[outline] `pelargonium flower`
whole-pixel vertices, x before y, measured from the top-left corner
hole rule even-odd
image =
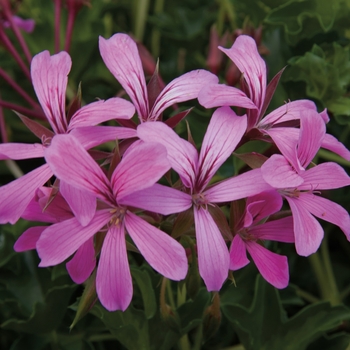
[[[75,217],[55,224],[49,227],[42,232],[36,246],[41,261],[39,266],[52,266],[60,263],[70,256],[99,231],[105,227],[107,231],[101,250],[96,279],[97,294],[102,304],[109,310],[125,310],[131,301],[132,295],[132,281],[129,268],[126,246],[125,235],[126,230],[141,253],[149,264],[161,274],[170,279],[179,280],[185,278],[187,271],[187,260],[184,248],[175,240],[157,228],[151,225],[128,209],[123,203],[123,198],[136,192],[151,186],[170,168],[165,148],[156,143],[134,145],[126,152],[109,180],[103,171],[76,139],[70,135],[57,135],[53,139],[50,147],[45,150],[45,156],[48,163],[57,177],[71,185],[99,199],[99,208],[88,225],[83,227]]]
[[[174,201],[178,203],[183,199],[182,210],[193,207],[198,255],[199,271],[209,291],[218,291],[227,278],[229,267],[229,253],[224,239],[208,208],[216,203],[226,202],[254,195],[265,190],[272,189],[262,178],[260,169],[256,169],[214,185],[208,188],[209,182],[222,164],[230,156],[246,130],[246,116],[238,117],[229,107],[223,107],[215,111],[211,119],[203,141],[201,150],[199,154],[191,143],[182,139],[169,127],[162,122],[144,123],[138,126],[137,133],[140,139],[146,142],[157,142],[166,147],[168,158],[173,169],[178,173],[185,188],[183,193],[177,190],[171,198],[163,197],[161,185],[141,191],[126,199],[129,205],[141,203],[142,207],[149,210],[161,210],[160,206],[165,208]],[[148,198],[151,193],[158,193],[159,205],[149,202]]]
[[[350,184],[350,179],[342,167],[335,163],[331,162],[324,163],[308,168],[312,160],[318,151],[325,135],[325,123],[319,118],[314,118],[314,111],[306,110],[301,114],[301,126],[299,138],[296,142],[285,142],[280,148],[283,155],[276,154],[271,157],[261,166],[262,177],[283,196],[288,202],[293,215],[295,242],[296,250],[299,255],[307,256],[315,252],[321,243],[324,233],[321,226],[314,216],[339,226],[350,241],[350,220],[349,215],[343,207],[329,200],[316,195],[319,190],[340,188]]]
[[[245,83],[244,88],[244,92],[236,88],[222,84],[209,84],[203,87],[198,96],[199,103],[207,108],[226,106],[234,106],[247,108],[248,121],[247,130],[253,138],[259,138],[265,140],[267,134],[275,142],[275,138],[286,140],[297,137],[299,130],[295,128],[287,127],[282,127],[285,123],[289,123],[296,127],[299,123],[300,115],[305,109],[316,111],[316,106],[312,101],[306,100],[300,100],[289,102],[264,116],[277,85],[282,71],[270,82],[269,86],[266,85],[267,73],[266,65],[259,53],[254,39],[245,35],[240,35],[235,41],[230,49],[219,47],[237,66],[242,73]],[[341,143],[336,140],[336,138],[329,134],[325,134],[321,147],[325,148],[340,155],[345,159],[350,160],[350,151]],[[326,123],[330,120],[329,119],[326,110],[316,115]]]
[[[270,251],[263,246],[262,241],[267,240],[290,243],[294,243],[293,221],[291,216],[266,222],[264,220],[281,209],[282,205],[282,197],[275,191],[268,191],[248,198],[247,200],[245,213],[234,230],[235,235],[230,248],[230,270],[236,270],[246,266],[249,262],[246,251],[248,251],[262,276],[270,283],[277,288],[286,288],[289,282],[289,274],[287,257],[279,255]]]
[[[65,52],[50,56],[49,51],[43,51],[34,57],[31,64],[31,72],[34,89],[48,121],[52,128],[52,131],[30,120],[26,122],[41,140],[41,144],[8,143],[0,145],[0,160],[11,159],[18,160],[44,157],[44,150],[50,143],[51,138],[56,134],[70,133],[75,135],[84,146],[88,149],[107,141],[136,136],[135,132],[131,129],[119,127],[95,126],[99,123],[116,118],[128,119],[133,116],[135,109],[131,103],[121,98],[112,98],[105,101],[101,100],[87,105],[77,110],[68,121],[65,110],[67,79],[71,66],[71,57]],[[0,223],[15,223],[19,218],[35,194],[35,191],[51,178],[52,174],[49,165],[45,164],[26,174],[20,178],[0,188],[0,196],[2,200],[0,204]],[[74,189],[61,184],[61,192],[83,224],[87,224],[94,213],[95,207],[95,200],[91,197],[85,196]]]
[[[51,224],[56,223],[70,219],[74,217],[72,210],[62,196],[56,189],[47,187],[42,187],[38,189],[36,194],[27,207],[21,217],[25,220],[42,222]],[[67,262],[66,267],[69,274],[74,282],[79,284],[84,282],[90,276],[96,265],[96,261],[93,237],[91,237],[78,249],[71,260]],[[36,244],[44,230],[49,226],[33,226],[24,231],[14,244],[14,251],[21,252],[36,249]]]
[[[107,40],[101,37],[99,41],[100,53],[107,67],[115,77],[129,96],[136,108],[140,122],[158,120],[162,112],[171,105],[197,98],[199,90],[206,84],[213,84],[218,82],[218,78],[209,72],[204,70],[196,70],[185,74],[171,81],[160,93],[156,98],[150,95],[147,88],[140,58],[136,43],[127,34],[117,33]]]

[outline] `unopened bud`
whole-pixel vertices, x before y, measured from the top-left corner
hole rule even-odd
[[[221,323],[220,299],[218,292],[214,292],[213,295],[213,300],[211,305],[206,309],[204,313],[203,326],[203,337],[205,341],[213,336],[214,336],[218,329]]]

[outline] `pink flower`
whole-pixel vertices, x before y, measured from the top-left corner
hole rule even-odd
[[[183,200],[182,211],[193,206],[198,254],[199,271],[209,291],[218,291],[227,278],[229,267],[229,253],[225,242],[213,218],[209,212],[208,206],[215,206],[215,203],[226,202],[250,196],[271,188],[262,178],[260,168],[224,181],[208,188],[209,182],[221,165],[231,154],[240,140],[246,129],[246,116],[238,117],[229,107],[223,107],[214,112],[203,141],[200,155],[192,144],[180,138],[173,130],[163,123],[158,122],[150,123],[144,123],[138,126],[137,132],[140,139],[147,142],[158,142],[166,147],[169,161],[173,169],[178,173],[185,188],[185,193],[178,191],[170,198],[162,198],[160,191],[158,189],[160,205],[165,208]],[[151,188],[135,194],[133,198],[126,198],[129,204],[136,203],[149,210],[159,209],[157,204],[148,202],[148,194],[152,194],[155,189]]]
[[[270,283],[277,288],[284,288],[288,285],[289,277],[287,257],[281,256],[266,249],[260,242],[268,240],[291,243],[294,242],[293,222],[291,216],[275,220],[261,223],[261,221],[280,210],[282,206],[282,199],[280,195],[274,191],[259,193],[261,194],[248,198],[246,209],[244,216],[235,229],[236,234],[233,239],[230,250],[230,270],[236,270],[245,266],[250,262],[247,258],[246,251],[248,251],[262,276]]]
[[[321,146],[325,133],[325,124],[321,119],[314,116],[314,112],[306,109],[301,115],[301,126],[299,138],[296,142],[285,142],[281,148],[283,155],[275,154],[262,165],[261,169],[263,178],[281,194],[288,202],[292,211],[293,217],[296,250],[299,255],[307,256],[313,253],[318,249],[323,237],[323,229],[314,216],[332,223],[340,227],[350,241],[350,219],[346,210],[339,205],[329,200],[316,195],[317,191],[325,189],[333,189],[350,185],[350,178],[338,164],[330,162],[321,164],[307,169],[312,160]]]
[[[12,18],[13,21],[17,27],[23,30],[28,33],[34,32],[33,31],[35,26],[35,21],[32,19],[23,19],[15,15],[13,15]],[[12,27],[9,21],[5,20],[2,23],[3,27],[6,28]]]
[[[36,221],[48,223],[56,223],[70,219],[75,217],[67,203],[59,192],[57,192],[52,188],[42,187],[37,190],[36,196],[31,201],[22,215],[23,220]],[[96,265],[93,236],[78,249],[74,256],[66,265],[67,270],[72,279],[76,283],[82,283],[90,276]],[[36,249],[36,244],[44,230],[49,226],[35,226],[28,229],[19,237],[14,246],[14,250],[18,252],[28,251],[26,250]]]
[[[300,114],[306,109],[316,112],[316,106],[312,101],[306,100],[300,100],[287,103],[273,111],[264,117],[264,115],[273,95],[279,81],[282,71],[275,76],[268,86],[266,85],[267,73],[266,65],[259,53],[254,39],[245,35],[241,35],[235,41],[233,45],[230,49],[219,47],[237,66],[243,75],[245,83],[244,88],[244,92],[236,88],[220,84],[208,84],[201,90],[198,96],[199,103],[208,108],[223,106],[234,106],[247,108],[248,121],[247,132],[253,131],[248,136],[265,140],[268,134],[277,145],[276,138],[287,140],[293,139],[298,136],[299,130],[291,127],[285,127],[286,122],[291,126],[298,126],[300,118]],[[350,160],[350,152],[343,144],[339,142],[331,135],[326,133],[320,146],[338,154],[348,160]],[[325,110],[317,116],[326,123],[330,120]]]
[[[162,90],[158,96],[151,96],[148,92],[140,58],[136,43],[127,35],[119,33],[106,40],[101,37],[99,42],[100,52],[103,59],[107,67],[119,82],[134,104],[141,122],[150,120],[154,121],[159,119],[162,112],[171,105],[197,98],[199,90],[206,84],[218,83],[218,78],[214,75],[204,70],[196,70],[185,74],[175,79],[171,82]]]
[[[50,266],[55,265],[63,261],[76,251],[96,233],[107,226],[107,233],[102,246],[97,272],[96,283],[97,293],[102,304],[109,310],[125,310],[131,301],[132,295],[132,282],[128,262],[125,237],[125,230],[129,233],[134,243],[150,265],[161,274],[170,279],[179,280],[185,278],[187,271],[187,260],[184,248],[172,238],[136,215],[123,204],[123,198],[136,192],[151,186],[169,169],[165,148],[157,144],[135,145],[124,154],[123,158],[114,171],[109,181],[100,167],[74,137],[70,135],[58,135],[53,138],[51,146],[45,150],[45,156],[48,163],[57,177],[70,185],[85,191],[99,199],[99,208],[88,225],[83,227],[75,217],[55,224],[43,231],[37,243],[37,248],[41,261],[40,266]]]
[[[54,134],[70,133],[76,136],[86,149],[88,149],[107,141],[136,136],[135,132],[127,128],[100,126],[94,126],[103,121],[117,118],[125,119],[131,118],[135,110],[131,103],[119,98],[113,98],[105,101],[101,100],[82,107],[75,112],[68,121],[66,114],[66,101],[65,97],[67,85],[67,76],[71,67],[71,57],[65,52],[50,56],[49,51],[44,51],[34,57],[31,64],[31,72],[34,89],[53,132],[40,124],[29,120],[27,124],[41,140],[41,144],[6,143],[0,145],[0,160],[9,159],[18,160],[44,157],[44,152]],[[52,175],[50,168],[45,164],[20,178],[0,188],[0,195],[2,199],[0,205],[0,223],[15,223],[19,218],[35,194],[36,190],[48,181]],[[82,223],[87,224],[94,213],[96,200],[62,184],[62,194],[71,206],[73,211],[80,219]]]

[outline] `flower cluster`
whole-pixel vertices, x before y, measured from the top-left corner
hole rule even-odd
[[[188,260],[198,259],[199,273],[209,291],[219,291],[231,271],[248,265],[247,251],[263,277],[276,288],[284,288],[289,284],[288,258],[266,249],[265,241],[294,243],[298,254],[306,257],[318,250],[324,233],[316,217],[339,226],[350,241],[350,220],[346,209],[320,195],[321,190],[340,188],[350,184],[350,178],[338,164],[330,162],[317,165],[312,162],[321,146],[350,161],[350,153],[337,139],[326,133],[327,111],[318,112],[314,103],[307,100],[289,102],[265,115],[282,71],[267,85],[266,66],[253,39],[244,35],[239,36],[230,49],[220,48],[242,73],[243,90],[222,84],[215,75],[204,70],[191,71],[175,79],[162,89],[157,89],[146,83],[136,43],[127,34],[116,34],[109,39],[100,38],[99,47],[103,61],[132,101],[117,97],[91,103],[82,107],[77,102],[66,112],[66,91],[71,62],[69,54],[63,51],[52,56],[45,50],[31,60],[31,79],[41,107],[51,128],[22,116],[22,120],[41,141],[35,144],[7,143],[0,144],[0,160],[44,158],[45,164],[0,188],[0,223],[14,223],[20,218],[47,223],[47,225],[31,227],[20,236],[14,247],[17,252],[36,249],[41,260],[40,267],[52,266],[65,262],[69,274],[75,283],[84,283],[96,268],[96,290],[100,301],[107,310],[125,310],[131,302],[133,288],[127,251],[139,252],[153,269],[165,277],[177,281],[187,278]],[[162,112],[172,105],[195,99],[206,108],[217,108],[212,115],[199,151],[191,140],[185,141],[173,129],[189,111],[163,121]],[[274,155],[255,152],[242,156],[251,169],[218,182],[211,181],[218,170],[237,148],[252,140],[260,140],[274,145]],[[175,227],[182,220],[187,222],[182,231],[164,232],[161,224],[165,219]],[[117,139],[116,148],[109,153],[92,149],[97,146]],[[186,254],[186,240],[180,240],[186,234],[196,247],[190,255]],[[165,184],[164,176],[171,171],[177,173],[177,182]],[[114,119],[122,126],[98,125]],[[231,209],[229,224],[226,217],[228,205]],[[138,123],[131,119],[137,113]],[[53,185],[48,184],[54,175]]]

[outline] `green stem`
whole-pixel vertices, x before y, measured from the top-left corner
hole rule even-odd
[[[341,165],[345,166],[350,167],[350,162],[346,160],[338,155],[329,151],[322,149],[320,149],[317,155],[321,158],[330,161],[335,162]]]
[[[133,5],[134,5],[135,20],[134,25],[134,33],[135,37],[138,41],[142,42],[146,23],[146,19],[148,14],[149,4],[149,0],[135,0]]]
[[[178,308],[186,302],[186,285],[184,282],[181,287],[181,284],[178,284],[177,300],[177,304]],[[180,339],[179,342],[179,346],[181,350],[191,350],[191,345],[188,338],[188,334],[184,334]]]
[[[336,305],[340,304],[340,297],[338,288],[336,282],[332,266],[328,247],[328,234],[329,233],[325,232],[325,237],[321,245],[321,254],[323,261],[323,263],[325,268],[326,276],[328,284],[328,293],[329,299],[332,305]]]
[[[198,327],[196,333],[194,341],[193,350],[200,350],[201,348],[202,342],[203,328],[203,324],[201,323]]]
[[[320,294],[322,299],[328,299],[328,284],[325,278],[324,267],[320,257],[320,254],[317,252],[308,257],[308,259],[310,263],[316,277],[319,287]]]
[[[166,289],[169,301],[172,309],[175,310],[176,310],[175,302],[174,299],[173,294],[171,289],[171,285],[169,280],[167,280],[166,283]]]
[[[320,299],[305,291],[301,289],[297,289],[296,292],[296,294],[305,300],[311,303],[316,303],[320,301]]]
[[[161,34],[159,30],[155,28],[153,28],[151,36],[151,48],[153,57],[158,58],[160,53],[160,40]],[[155,1],[154,10],[154,14],[156,15],[162,12],[164,7],[164,0],[157,0]]]

